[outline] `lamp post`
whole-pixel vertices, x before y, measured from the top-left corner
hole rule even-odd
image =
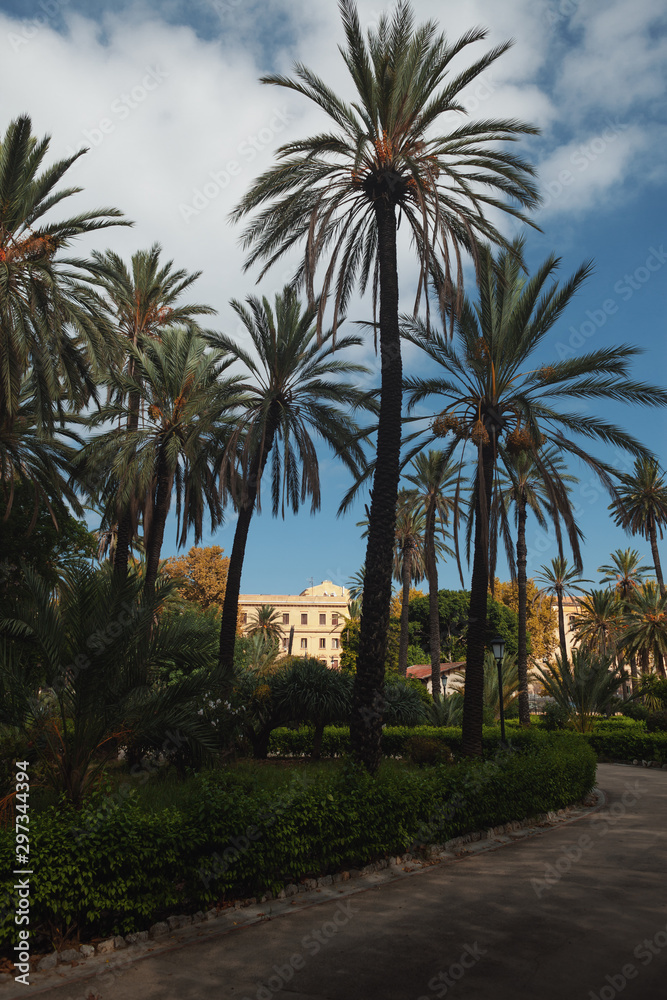
[[[502,664],[504,656],[505,640],[501,637],[497,635],[491,641],[492,652],[496,661],[498,676],[499,704],[501,731],[501,743],[505,747],[505,731],[504,708],[502,671]]]

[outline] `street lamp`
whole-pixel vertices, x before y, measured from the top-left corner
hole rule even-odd
[[[491,641],[491,645],[494,657],[496,661],[498,676],[499,702],[501,733],[501,743],[505,747],[505,731],[504,708],[503,690],[502,669],[502,663],[504,656],[505,642],[502,637],[496,635]]]

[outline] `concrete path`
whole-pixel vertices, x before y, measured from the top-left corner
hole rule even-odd
[[[59,972],[61,985],[37,977],[30,987],[2,989],[0,995],[52,997],[56,1000],[339,1000],[430,1000],[441,998],[489,1000],[611,1000],[621,993],[624,1000],[657,1000],[667,997],[667,771],[600,765],[597,782],[608,798],[604,807],[593,814],[542,833],[376,885],[369,879],[365,888],[333,895],[319,903],[301,898],[291,910],[286,903],[276,918],[222,932],[213,921],[184,943],[124,964],[118,952],[119,965]]]

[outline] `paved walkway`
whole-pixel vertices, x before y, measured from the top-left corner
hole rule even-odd
[[[597,784],[608,797],[605,806],[593,814],[536,835],[376,885],[369,876],[366,887],[321,900],[299,896],[296,906],[283,905],[280,915],[252,925],[224,931],[212,924],[190,929],[189,941],[116,967],[81,968],[35,980],[32,986],[1,991],[0,996],[35,996],[66,1000],[341,1000],[430,1000],[441,998],[489,1000],[614,1000],[659,1000],[667,996],[667,771],[600,765]]]

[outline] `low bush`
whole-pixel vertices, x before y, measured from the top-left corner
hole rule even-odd
[[[430,737],[414,736],[406,740],[405,747],[408,759],[417,766],[451,763],[452,759],[452,754],[448,747],[442,741]]]
[[[667,733],[657,732],[649,733],[642,726],[637,726],[633,729],[609,729],[599,728],[585,736],[589,744],[601,760],[631,762],[635,760],[657,761],[663,763],[667,762]]]
[[[667,732],[667,709],[650,713],[646,721],[646,727],[649,733],[663,733]]]
[[[375,779],[348,764],[330,770],[304,771],[276,793],[257,786],[247,775],[236,778],[232,772],[196,776],[192,795],[167,808],[147,813],[135,789],[123,796],[97,792],[77,811],[65,800],[34,815],[31,825],[31,855],[37,858],[41,877],[34,879],[31,895],[31,930],[51,936],[117,934],[142,929],[171,912],[197,910],[237,894],[279,889],[287,881],[331,872],[476,830],[556,809],[582,798],[594,785],[595,757],[581,736],[567,734],[543,734],[524,744],[529,753],[503,751],[488,760],[416,769],[386,760]],[[0,831],[0,871],[12,871],[13,830]],[[16,939],[11,905],[0,919],[0,945],[9,949]],[[2,898],[11,899],[14,875],[0,879]]]

